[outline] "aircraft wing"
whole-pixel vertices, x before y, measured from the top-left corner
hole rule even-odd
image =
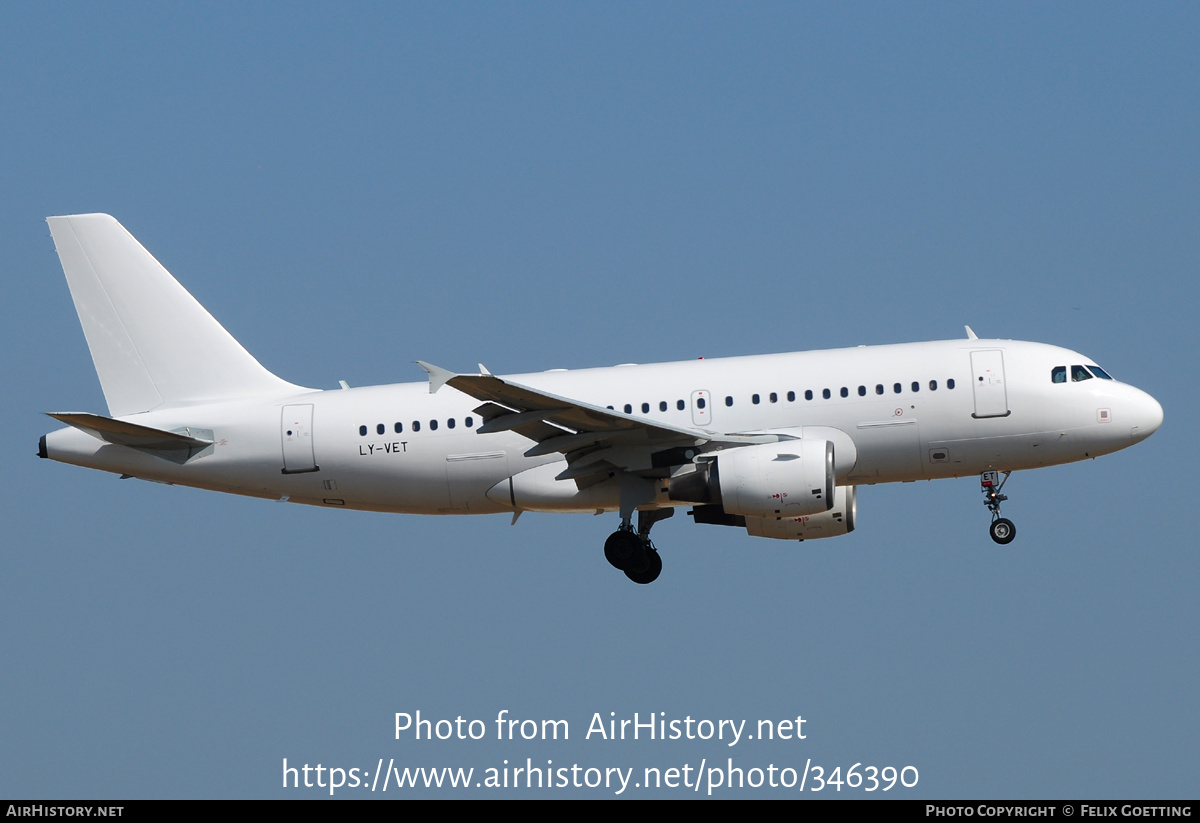
[[[742,445],[778,440],[775,435],[739,435],[677,426],[637,417],[508,381],[484,371],[479,374],[458,374],[418,360],[419,365],[429,373],[431,394],[446,385],[484,402],[474,410],[485,420],[477,430],[481,434],[512,430],[536,442],[524,455],[534,457],[558,452],[566,457],[569,466],[557,479],[575,479],[581,488],[604,479],[614,470],[649,472],[690,461],[690,457],[682,454],[689,448],[703,452],[716,445]],[[668,453],[673,449],[681,449],[678,458]],[[654,456],[665,452],[669,454],[656,460]]]

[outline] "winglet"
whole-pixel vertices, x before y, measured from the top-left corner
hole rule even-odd
[[[457,375],[453,372],[423,361],[416,361],[417,364],[429,374],[429,394],[435,393],[451,379]]]
[[[481,375],[486,376],[492,376],[492,373],[481,363],[477,364]]]
[[[966,331],[968,339],[973,340],[978,339],[978,337],[968,324],[964,326]]]

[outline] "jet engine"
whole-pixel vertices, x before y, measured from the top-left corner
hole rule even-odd
[[[835,503],[829,511],[806,516],[769,518],[757,517],[745,517],[745,525],[750,536],[794,540],[816,539],[844,535],[854,530],[856,525],[857,499],[856,487],[836,487],[833,499]]]
[[[834,450],[831,441],[816,439],[799,439],[727,449],[720,452],[716,460],[716,482],[722,507],[726,513],[758,518],[790,518],[827,512],[834,504],[835,475]]]

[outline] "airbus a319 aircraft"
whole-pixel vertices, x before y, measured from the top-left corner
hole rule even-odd
[[[752,537],[803,540],[845,535],[855,529],[857,485],[979,475],[995,543],[1007,544],[1016,536],[1014,524],[1000,513],[1009,472],[1077,461],[1127,448],[1154,433],[1164,419],[1161,405],[1145,392],[1116,380],[1083,354],[1050,345],[967,336],[957,340],[496,376],[480,365],[478,373],[460,374],[422,362],[428,382],[323,391],[290,384],[265,369],[110,215],[88,214],[47,219],[108,405],[108,416],[83,412],[52,413],[68,426],[40,438],[40,457],[154,481],[326,507],[425,514],[475,514],[539,512],[619,512],[620,525],[603,546],[607,560],[637,584],[656,580],[663,563],[648,535],[654,523],[687,506],[696,522],[744,528]]]

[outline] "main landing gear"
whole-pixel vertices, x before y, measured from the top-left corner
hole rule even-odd
[[[675,510],[669,508],[639,512],[637,533],[633,529],[630,519],[624,519],[619,529],[607,538],[604,548],[605,557],[612,566],[624,572],[629,579],[638,584],[648,584],[657,579],[662,569],[662,560],[649,537],[649,531],[656,521],[672,516]]]
[[[997,544],[1006,545],[1012,542],[1016,533],[1015,525],[1009,519],[1001,517],[1000,503],[1008,499],[1006,495],[999,493],[1010,475],[1011,471],[1004,472],[1004,476],[1001,480],[997,471],[986,471],[981,474],[981,490],[985,497],[985,504],[993,516],[989,530],[991,537]]]

